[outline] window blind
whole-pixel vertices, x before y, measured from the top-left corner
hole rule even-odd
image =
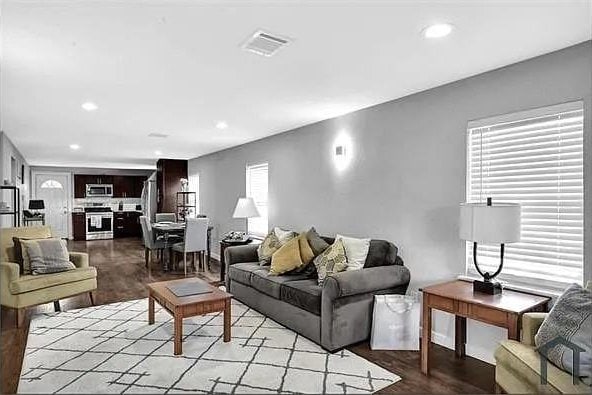
[[[248,219],[248,227],[249,233],[257,235],[266,235],[268,231],[268,163],[261,163],[263,164],[252,165],[248,165],[246,169],[246,193],[247,197],[252,197],[256,205],[261,216],[259,217]]]
[[[515,284],[532,285],[549,289],[562,289],[569,283],[583,283],[583,105],[581,101],[469,123],[467,143],[467,201],[472,202],[485,202],[488,196],[495,202],[511,202],[521,204],[521,242],[507,244],[504,258],[504,268],[499,278]],[[499,262],[499,245],[478,245],[478,262],[487,271],[495,270]],[[476,274],[472,259],[472,243],[467,243],[466,262],[467,274]]]

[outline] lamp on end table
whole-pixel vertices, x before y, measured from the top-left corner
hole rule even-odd
[[[233,213],[233,218],[245,218],[246,222],[245,231],[244,235],[248,234],[248,218],[260,217],[260,214],[257,208],[253,198],[249,197],[240,197],[238,200]],[[241,232],[233,232],[239,234]]]
[[[501,294],[502,288],[498,282],[492,281],[501,271],[503,267],[504,248],[506,243],[516,242],[520,241],[520,221],[521,209],[519,204],[507,203],[492,204],[492,198],[487,198],[487,203],[469,203],[461,204],[460,213],[460,239],[473,242],[473,262],[478,273],[483,277],[483,281],[477,280],[473,281],[473,291],[489,294]],[[500,244],[500,261],[497,270],[492,273],[482,271],[477,262],[477,253],[478,243],[487,244]]]

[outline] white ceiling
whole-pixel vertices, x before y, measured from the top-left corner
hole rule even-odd
[[[31,164],[110,167],[152,167],[156,160],[155,150],[162,151],[164,157],[191,158],[356,110],[582,42],[592,37],[590,0],[502,0],[413,1],[409,0],[309,1],[194,0],[60,1],[3,1],[1,12],[1,127]],[[246,38],[260,28],[293,39],[292,43],[270,59],[239,49]],[[431,23],[444,21],[456,25],[448,38],[427,41],[420,31]],[[96,112],[86,112],[79,106],[89,100],[100,106]],[[146,137],[150,132],[170,134],[166,140]],[[214,124],[223,119],[230,127],[219,131]],[[82,146],[77,152],[69,149],[72,142]]]

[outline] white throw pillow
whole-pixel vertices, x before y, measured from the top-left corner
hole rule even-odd
[[[348,237],[338,234],[335,239],[340,239],[344,245],[346,253],[347,261],[348,261],[346,270],[355,270],[362,269],[365,263],[368,254],[370,243],[370,238],[364,239]]]
[[[274,227],[274,232],[276,236],[282,244],[294,237],[295,233],[295,232],[289,230],[285,230],[278,227]]]

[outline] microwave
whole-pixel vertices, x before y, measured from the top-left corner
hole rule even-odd
[[[113,184],[86,184],[86,192],[85,197],[113,197]]]

